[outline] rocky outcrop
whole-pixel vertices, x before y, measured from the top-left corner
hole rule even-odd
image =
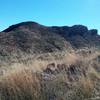
[[[65,41],[67,41],[71,44],[73,48],[78,48],[76,49],[87,47],[91,48],[89,47],[98,47],[99,46],[100,48],[100,36],[98,35],[98,31],[95,29],[87,30],[89,29],[85,26],[81,25],[75,25],[71,27],[64,26],[62,27],[52,27],[52,29],[54,32],[59,34],[67,40]]]

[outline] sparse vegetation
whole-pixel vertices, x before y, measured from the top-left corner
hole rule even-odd
[[[42,54],[39,58],[39,56],[36,58],[37,60],[30,59],[28,62],[26,59],[27,63],[22,63],[13,65],[11,66],[15,66],[10,69],[7,69],[7,72],[3,75],[0,78],[0,100],[90,100],[90,98],[93,98],[97,96],[100,96],[100,92],[99,88],[100,84],[99,85],[100,79],[100,72],[95,69],[94,64],[100,66],[96,57],[98,57],[99,53],[95,53],[86,55],[86,57],[82,57],[81,53],[71,52],[73,53],[64,52],[63,51],[61,55],[60,53],[54,54],[45,54],[45,56],[44,58]],[[59,56],[61,57],[59,60]]]

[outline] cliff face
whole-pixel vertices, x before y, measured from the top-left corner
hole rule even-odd
[[[71,50],[72,48],[72,47],[76,49],[85,47],[100,46],[100,37],[97,33],[97,31],[96,29],[88,30],[89,29],[85,26],[81,25],[75,25],[71,27],[65,26],[60,27],[56,26],[49,27],[41,25],[35,22],[23,22],[18,24],[10,26],[10,27],[2,32],[0,32],[0,55],[6,56],[6,55],[10,54],[14,54],[14,53],[18,54],[19,52],[30,53],[43,53],[57,51],[62,51],[70,48]]]

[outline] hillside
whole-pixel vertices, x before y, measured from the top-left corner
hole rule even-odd
[[[62,37],[58,34],[53,32],[50,28],[39,24],[34,22],[24,22],[16,25],[11,26],[7,29],[3,31],[5,33],[2,33],[1,38],[2,38],[0,42],[2,46],[3,45],[12,46],[12,47],[18,49],[16,50],[20,50],[24,52],[31,53],[29,52],[35,53],[52,52],[58,50],[63,50],[67,44],[69,48],[68,42]],[[6,37],[3,37],[4,36]]]
[[[63,37],[64,37],[66,41],[67,41],[71,44],[73,48],[77,48],[77,49],[86,47],[90,47],[88,48],[95,46],[93,47],[98,47],[99,46],[100,48],[100,36],[98,35],[98,31],[95,29],[87,30],[89,29],[85,26],[81,25],[75,25],[71,27],[66,26],[60,27],[52,27],[55,32],[59,34]]]
[[[12,59],[16,58],[21,58],[22,52],[24,55],[31,54],[38,54],[52,52],[67,50],[72,50],[72,49],[76,50],[77,49],[84,48],[89,47],[87,48],[94,47],[99,47],[100,41],[100,37],[98,34],[96,29],[88,30],[89,29],[85,26],[81,25],[75,25],[71,27],[65,26],[57,27],[59,26],[53,26],[49,27],[47,26],[41,25],[35,22],[24,22],[14,25],[11,26],[2,32],[0,32],[0,60],[5,58],[5,60],[8,56],[10,61]],[[3,58],[2,57],[3,55]]]
[[[98,30],[94,29],[89,30],[86,26],[80,25],[75,25],[70,27],[68,26],[47,26],[41,25],[35,22],[23,22],[18,24],[10,26],[10,27],[0,33],[0,100],[100,100],[100,35],[98,35],[97,31]]]
[[[96,47],[100,46],[100,37],[97,32],[99,32],[95,29],[87,30],[89,29],[85,26],[81,25],[75,25],[71,27],[65,26],[59,27],[55,26],[49,27],[41,25],[35,22],[23,22],[18,24],[10,26],[9,28],[0,33],[0,46],[4,46],[11,47],[12,50],[7,49],[8,51],[12,51],[16,49],[16,50],[20,50],[24,52],[31,52],[35,53],[52,52],[58,50],[63,50],[68,48],[72,46],[74,48],[75,48],[94,47],[92,46]]]

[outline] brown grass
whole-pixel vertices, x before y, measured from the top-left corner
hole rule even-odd
[[[1,100],[41,100],[39,99],[41,94],[40,80],[40,76],[36,74],[34,74],[33,75],[32,70],[28,70],[22,69],[24,70],[18,70],[14,72],[12,72],[8,75],[7,75],[4,77],[2,79],[0,83],[0,87],[1,91],[0,89],[1,96]]]
[[[55,57],[51,57],[47,60],[40,59],[36,60],[32,61],[34,60],[29,61],[24,67],[24,63],[16,64],[12,67],[12,71],[10,68],[6,74],[1,77],[0,78],[0,100],[51,100],[49,99],[56,100],[83,100],[86,98],[90,98],[93,92],[95,83],[92,76],[90,75],[94,75],[96,79],[97,78],[99,77],[99,73],[98,75],[96,71],[93,67],[91,62],[89,61],[94,62],[92,61],[97,55],[98,54],[94,54],[84,59],[84,57],[74,53],[68,53],[63,56],[62,55],[62,59],[56,59]],[[53,75],[49,75],[48,77],[52,79],[50,79],[45,80],[43,76],[41,75],[45,73],[42,72],[42,70],[46,69],[47,65],[51,63],[55,63],[56,67],[58,63],[59,64],[65,64],[69,66],[73,64],[73,65],[78,66],[80,65],[80,68],[82,68],[86,70],[86,76],[78,76],[80,77],[78,81],[76,81],[70,82],[69,80],[66,72],[62,73],[63,72],[56,74],[58,75],[54,75],[55,78],[51,78],[52,76]]]

